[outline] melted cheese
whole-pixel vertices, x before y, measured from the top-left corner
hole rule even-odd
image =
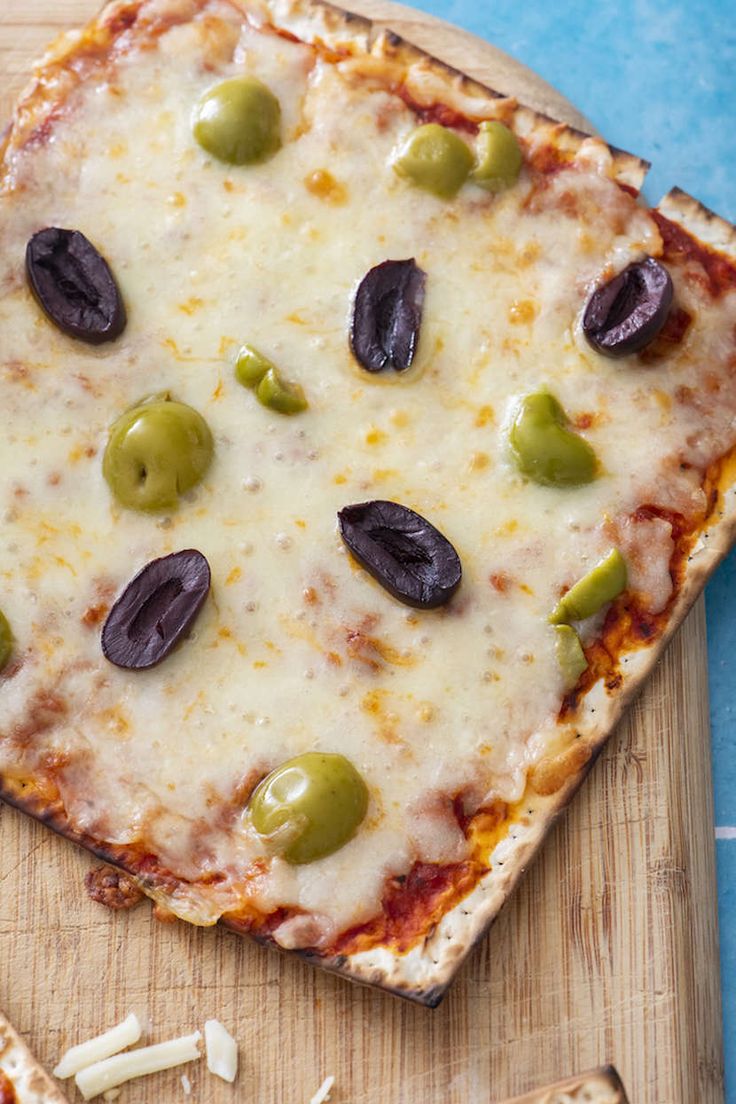
[[[633,585],[655,611],[667,604],[671,534],[667,521],[633,522],[633,511],[646,502],[696,518],[704,510],[701,470],[731,442],[736,396],[724,390],[716,403],[698,404],[704,361],[716,382],[725,375],[736,300],[723,298],[716,311],[698,283],[673,270],[679,300],[695,320],[672,358],[646,367],[606,361],[589,349],[580,332],[581,307],[596,282],[662,245],[654,222],[610,180],[606,149],[547,180],[523,173],[518,186],[497,198],[469,185],[450,203],[412,188],[389,168],[392,153],[417,122],[401,99],[357,81],[300,44],[212,17],[171,29],[146,50],[133,50],[73,92],[48,141],[27,145],[11,166],[15,187],[0,208],[0,388],[5,426],[0,448],[2,606],[13,627],[22,667],[1,685],[0,773],[53,770],[71,824],[104,842],[141,845],[182,881],[166,895],[169,909],[199,924],[245,908],[302,910],[275,935],[287,946],[320,945],[377,912],[387,876],[405,874],[415,861],[450,863],[466,857],[468,845],[452,812],[451,796],[461,793],[468,811],[494,799],[519,800],[531,763],[555,737],[562,687],[547,616],[562,592],[617,541],[629,558]],[[243,803],[255,780],[287,758],[308,750],[341,751],[355,763],[371,789],[370,812],[353,841],[331,857],[299,868],[271,856],[242,822]],[[102,478],[101,459],[111,422],[144,395],[164,390],[201,411],[214,433],[217,456],[205,480],[169,518],[119,509]],[[396,602],[349,559],[335,530],[342,505],[388,497],[420,511],[455,544],[464,567],[462,590],[444,611],[415,612]],[[212,566],[213,592],[189,639],[160,666],[144,673],[114,669],[100,655],[99,617],[136,571],[151,559],[188,546],[202,550]],[[95,349],[65,338],[43,317],[24,284],[23,253],[29,235],[48,224],[80,228],[110,261],[128,305],[129,325],[119,342]],[[369,376],[352,360],[346,334],[355,287],[370,267],[409,256],[427,272],[427,296],[417,361],[406,375]],[[209,158],[191,139],[191,107],[213,82],[245,71],[259,76],[281,99],[284,148],[264,166],[232,169]],[[596,450],[604,472],[593,485],[565,492],[525,483],[508,460],[504,427],[520,395],[543,386],[551,388]],[[308,393],[309,411],[291,419],[268,412],[233,377],[234,354],[244,340],[256,345]],[[320,171],[332,174],[338,190],[306,186]]]

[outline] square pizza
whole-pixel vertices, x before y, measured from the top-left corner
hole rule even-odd
[[[17,107],[0,155],[0,393],[6,418],[2,449],[0,794],[113,865],[118,872],[98,893],[117,904],[147,893],[162,911],[199,925],[223,924],[339,973],[435,1006],[470,949],[487,929],[733,537],[736,391],[736,231],[677,189],[651,211],[638,199],[647,164],[476,83],[365,20],[312,0],[115,0],[83,31],[61,37],[41,62]]]

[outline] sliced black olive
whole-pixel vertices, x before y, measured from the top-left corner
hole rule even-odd
[[[118,287],[108,264],[81,231],[50,227],[35,233],[26,246],[26,267],[29,284],[40,306],[55,325],[68,335],[91,344],[99,344],[113,340],[121,334],[126,324],[126,313]]]
[[[667,319],[673,297],[672,280],[666,268],[651,256],[631,264],[613,279],[595,290],[586,307],[583,319],[583,329],[589,343],[600,353],[615,358],[622,357],[641,351],[660,333]]]
[[[128,669],[147,669],[163,660],[192,625],[208,594],[211,577],[208,561],[199,551],[189,549],[151,561],[134,577],[114,604],[103,627],[101,640],[103,654],[113,664]]]
[[[387,590],[405,604],[419,608],[434,608],[447,603],[460,585],[462,572],[460,560],[452,544],[427,520],[412,510],[395,502],[380,500],[347,506],[337,513],[341,536],[354,557]]]
[[[379,372],[389,367],[400,372],[409,368],[413,360],[419,339],[425,291],[426,274],[411,260],[386,261],[370,270],[359,286],[355,297],[350,335],[351,347],[358,362],[369,372]]]

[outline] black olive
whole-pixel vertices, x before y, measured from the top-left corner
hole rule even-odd
[[[355,558],[383,587],[405,604],[420,608],[434,608],[447,603],[460,585],[462,573],[460,560],[452,544],[427,520],[412,510],[395,502],[379,500],[344,507],[337,515],[341,536]]]
[[[66,334],[91,344],[99,344],[113,340],[121,334],[126,324],[126,313],[120,293],[108,264],[81,231],[50,227],[35,233],[26,246],[26,268],[30,287],[44,312]]]
[[[103,627],[101,641],[103,654],[113,664],[128,669],[148,668],[163,660],[192,625],[208,594],[211,578],[209,564],[199,551],[189,549],[151,561],[134,577],[114,604]]]
[[[400,372],[410,368],[418,344],[425,290],[426,274],[411,260],[386,261],[370,270],[359,285],[354,302],[350,336],[352,351],[359,362],[368,372],[379,372],[388,367]]]
[[[667,319],[673,297],[673,284],[667,269],[652,257],[646,257],[643,261],[632,263],[611,281],[595,290],[586,307],[583,319],[583,329],[589,343],[599,352],[610,357],[623,357],[643,350],[661,331]]]

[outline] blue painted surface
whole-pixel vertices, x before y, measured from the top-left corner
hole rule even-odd
[[[719,840],[717,844],[718,877],[719,881],[719,918],[720,926],[723,1009],[726,1052],[726,1087],[728,1104],[732,1104],[736,1096],[736,996],[736,925],[734,919],[736,915],[736,840]]]
[[[645,193],[653,203],[673,185],[680,186],[725,217],[736,222],[736,1],[724,0],[618,0],[614,3],[568,0],[560,4],[544,0],[411,0],[414,6],[455,23],[491,41],[538,72],[576,104],[610,142],[653,162]],[[707,600],[716,813],[718,826],[736,826],[736,554],[730,555],[708,587]],[[727,1104],[736,1104],[736,839],[718,841],[718,866],[727,1094]]]

